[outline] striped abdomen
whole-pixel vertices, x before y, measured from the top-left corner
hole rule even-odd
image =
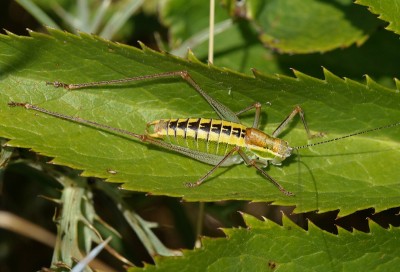
[[[150,136],[156,138],[161,138],[165,141],[175,145],[189,148],[198,151],[222,156],[228,153],[234,146],[245,146],[246,126],[233,122],[215,119],[199,118],[189,118],[185,119],[163,119],[154,121],[148,124],[148,126],[153,126],[153,130]]]

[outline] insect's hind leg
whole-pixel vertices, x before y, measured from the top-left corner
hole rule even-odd
[[[12,101],[8,103],[8,106],[13,107],[22,107],[29,110],[33,110],[39,112],[58,118],[75,122],[79,124],[82,124],[108,131],[120,134],[129,136],[143,141],[143,135],[122,129],[113,127],[108,125],[98,123],[94,121],[89,120],[74,116],[71,116],[56,112],[45,109],[29,103],[17,102]]]
[[[278,137],[281,133],[288,125],[293,118],[298,114],[300,117],[306,131],[309,139],[316,137],[321,137],[325,134],[323,133],[312,134],[309,129],[306,121],[304,116],[304,112],[302,108],[301,107],[297,105],[293,110],[281,123],[275,130],[272,134],[273,137]]]
[[[214,110],[222,119],[238,123],[240,122],[236,114],[224,105],[219,102],[208,95],[192,77],[187,70],[175,71],[140,76],[104,81],[93,82],[74,84],[69,84],[57,81],[53,82],[46,82],[47,85],[52,85],[57,88],[61,87],[68,90],[85,88],[87,87],[102,86],[127,83],[137,81],[165,78],[181,77],[183,79],[195,89],[208,103]]]

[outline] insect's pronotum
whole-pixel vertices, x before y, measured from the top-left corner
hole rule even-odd
[[[192,158],[215,166],[203,176],[193,183],[186,183],[186,186],[191,187],[199,186],[219,167],[242,163],[255,168],[284,194],[290,196],[295,195],[283,187],[263,169],[270,163],[274,165],[279,165],[295,150],[334,141],[370,132],[400,125],[400,122],[347,135],[337,138],[297,147],[290,147],[288,143],[278,137],[291,120],[298,114],[302,121],[308,137],[321,136],[311,134],[305,119],[303,110],[298,106],[284,119],[271,135],[269,135],[258,129],[261,110],[261,104],[257,102],[236,113],[211,97],[198,85],[187,71],[175,71],[115,80],[74,84],[69,84],[58,82],[46,82],[56,87],[62,87],[69,90],[95,86],[117,84],[143,80],[171,77],[180,77],[192,86],[211,106],[221,119],[195,118],[160,119],[147,123],[146,134],[139,134],[77,117],[70,116],[48,110],[28,103],[14,102],[8,102],[9,106],[18,106],[44,113],[56,117],[123,134],[138,139],[143,142],[153,144],[182,154]],[[240,122],[238,115],[255,108],[255,115],[252,127],[247,127]]]

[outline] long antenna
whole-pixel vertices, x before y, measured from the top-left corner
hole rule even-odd
[[[291,148],[297,150],[323,144],[340,140],[358,135],[359,135],[376,131],[393,127],[398,126],[400,125],[400,122],[396,122],[398,123],[395,123],[379,127],[362,131],[339,137],[328,140],[323,141],[309,144],[295,147],[293,147]]]

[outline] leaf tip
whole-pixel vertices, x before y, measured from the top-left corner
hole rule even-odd
[[[255,68],[252,68],[251,70],[254,77],[254,78],[259,79],[261,79],[267,77],[267,75],[262,73],[262,72]]]
[[[145,51],[148,47],[142,42],[138,40],[137,42],[142,50]]]
[[[203,64],[195,55],[193,51],[190,49],[188,49],[186,57],[189,61],[196,63]]]
[[[292,72],[296,80],[300,80],[305,74],[302,73],[296,69],[292,68],[289,68]]]
[[[19,36],[8,30],[3,28],[3,29],[5,32],[7,36],[12,37],[19,37]]]
[[[345,79],[340,77],[336,75],[326,68],[324,67],[321,68],[323,69],[324,81],[326,83],[332,81],[343,81],[341,82],[345,81]]]

